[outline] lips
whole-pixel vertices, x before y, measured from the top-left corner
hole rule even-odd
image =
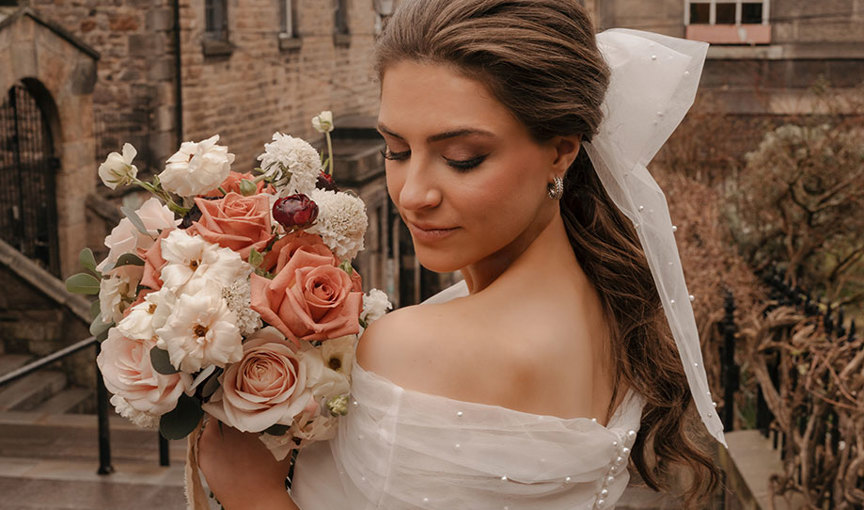
[[[460,227],[450,227],[424,223],[415,223],[408,221],[406,223],[413,236],[415,241],[430,242],[440,240],[445,238],[457,231]]]

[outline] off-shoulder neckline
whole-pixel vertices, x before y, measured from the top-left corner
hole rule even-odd
[[[616,424],[624,418],[624,414],[633,403],[634,399],[638,399],[638,395],[632,387],[627,392],[624,397],[615,409],[608,423],[604,425],[594,419],[587,417],[581,417],[565,418],[553,415],[536,414],[494,404],[459,400],[442,395],[429,393],[404,387],[379,374],[363,368],[359,363],[355,362],[353,369],[370,378],[399,389],[403,393],[416,395],[424,398],[435,399],[452,403],[454,408],[463,408],[468,409],[473,408],[491,410],[498,412],[565,424],[582,423],[588,423],[609,431],[621,428]]]

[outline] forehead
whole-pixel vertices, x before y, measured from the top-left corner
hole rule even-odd
[[[504,133],[511,130],[519,131],[521,125],[507,108],[496,99],[483,81],[468,77],[451,66],[441,64],[410,61],[401,61],[388,67],[382,75],[381,104],[378,120],[400,134],[409,135],[424,135],[458,126],[471,126]]]

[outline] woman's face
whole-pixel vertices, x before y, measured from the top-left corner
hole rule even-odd
[[[531,137],[525,126],[478,81],[468,78],[445,65],[402,61],[387,68],[383,76],[379,129],[386,142],[386,177],[389,194],[411,232],[417,256],[422,265],[434,271],[443,272],[458,270],[487,261],[513,261],[550,220],[559,205],[546,195],[546,185],[563,172],[554,142],[539,144]]]

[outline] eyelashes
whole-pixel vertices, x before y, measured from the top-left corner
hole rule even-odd
[[[447,158],[444,158],[448,165],[457,170],[464,171],[470,170],[480,165],[489,156],[487,154],[464,160],[455,160]],[[383,159],[391,161],[405,161],[410,157],[411,151],[394,152],[385,147],[381,152]]]

